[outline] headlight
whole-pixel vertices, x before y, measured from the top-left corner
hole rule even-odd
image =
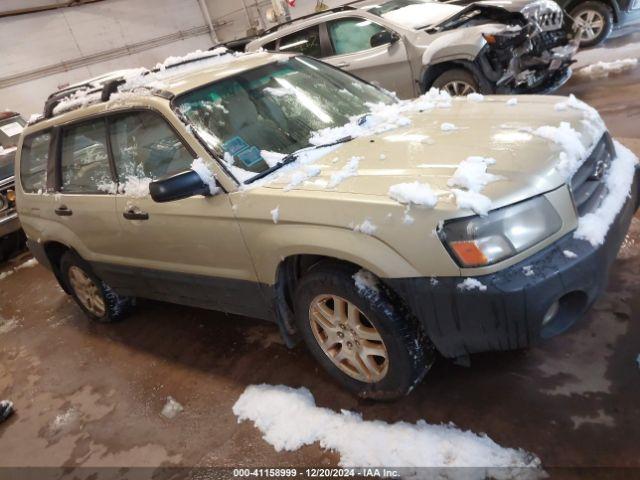
[[[562,227],[562,220],[548,200],[542,195],[529,200],[493,211],[483,217],[477,216],[447,221],[441,231],[441,239],[446,244],[461,267],[474,267],[490,265],[515,255],[556,233]]]

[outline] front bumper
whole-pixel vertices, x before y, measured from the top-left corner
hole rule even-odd
[[[640,172],[637,166],[630,197],[618,214],[602,245],[595,247],[583,240],[576,240],[571,233],[520,263],[496,273],[475,278],[487,287],[486,291],[458,289],[462,279],[458,277],[389,279],[387,283],[403,300],[420,321],[429,337],[443,356],[452,358],[478,352],[524,348],[567,329],[584,314],[606,287],[608,272],[626,235],[630,222],[638,207],[640,182]],[[556,301],[560,305],[556,314],[547,324],[543,325],[545,315]],[[576,254],[576,258],[568,258],[563,252],[568,250]],[[530,267],[534,274],[527,277],[524,266]]]
[[[17,213],[14,212],[10,214],[5,216],[0,216],[0,239],[10,234],[20,230],[21,226]]]

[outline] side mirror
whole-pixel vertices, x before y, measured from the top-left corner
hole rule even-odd
[[[371,37],[370,42],[371,48],[387,44],[392,44],[398,41],[400,37],[397,33],[386,30],[378,32]]]
[[[192,170],[188,170],[169,177],[151,182],[149,186],[150,193],[153,200],[160,203],[174,201],[191,197],[197,195],[211,195],[209,186],[204,183],[198,174]]]

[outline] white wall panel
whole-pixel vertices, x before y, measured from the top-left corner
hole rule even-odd
[[[204,26],[205,22],[197,0],[106,0],[98,3],[9,17],[0,18],[0,78],[18,74],[142,42]],[[29,82],[0,89],[0,110],[10,109],[19,111],[27,116],[31,113],[41,111],[44,99],[60,85],[71,83],[115,69],[143,66],[152,66],[171,55],[181,55],[193,50],[210,48],[211,42],[208,35],[200,35],[137,53],[90,65]]]

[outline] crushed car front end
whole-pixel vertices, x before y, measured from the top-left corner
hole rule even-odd
[[[536,0],[532,2],[490,2],[471,3],[464,0],[455,4],[470,4],[459,14],[434,28],[438,31],[469,27],[473,27],[484,39],[483,46],[477,54],[474,64],[483,80],[484,93],[510,94],[515,93],[550,93],[562,86],[571,76],[571,66],[579,44],[579,36],[574,29],[573,21],[566,15],[558,4],[550,0]]]

